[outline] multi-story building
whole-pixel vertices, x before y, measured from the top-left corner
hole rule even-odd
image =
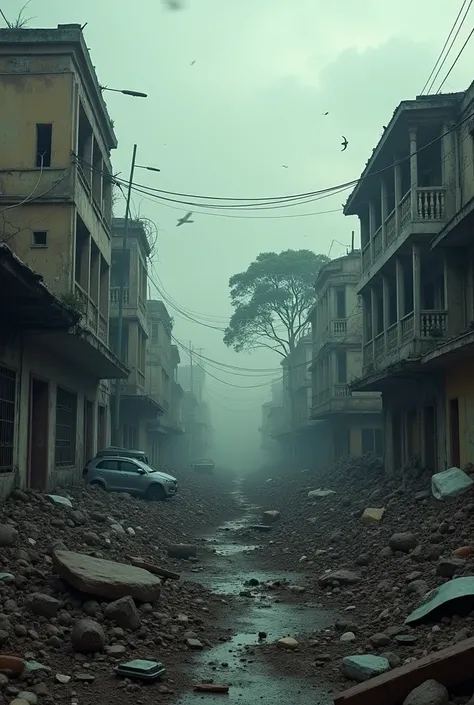
[[[107,380],[126,376],[128,371],[108,346],[109,276],[111,256],[111,215],[112,187],[110,153],[117,145],[112,123],[107,111],[80,25],[59,25],[57,29],[0,29],[0,102],[2,113],[0,132],[0,241],[7,244],[21,259],[42,276],[53,293],[82,315],[76,327],[37,336],[30,362],[29,396],[22,394],[20,403],[35,409],[39,398],[49,400],[43,408],[42,432],[48,455],[48,472],[35,482],[44,487],[71,482],[80,475],[85,462],[109,437],[108,405],[109,391]],[[7,367],[18,380],[25,363],[25,350],[10,351]],[[32,458],[19,465],[20,484],[33,482]],[[27,444],[28,424],[18,428],[22,444]]]
[[[112,259],[110,297],[110,336],[111,346],[128,367],[130,371],[128,378],[121,384],[120,401],[120,427],[119,438],[114,439],[114,443],[129,448],[138,448],[144,450],[148,448],[148,424],[166,412],[165,397],[152,396],[147,385],[147,350],[148,332],[147,309],[147,259],[151,253],[144,225],[140,220],[128,221],[127,236],[124,250],[125,219],[114,217],[112,227]],[[122,351],[118,352],[118,332],[120,291],[122,287],[123,293]]]
[[[361,224],[362,270],[358,287],[363,309],[363,376],[355,387],[360,390],[379,390],[383,395],[386,448],[386,469],[390,471],[414,459],[432,471],[474,461],[474,445],[471,441],[471,420],[473,416],[472,368],[473,274],[473,251],[470,238],[474,191],[474,181],[472,169],[474,86],[464,93],[424,96],[400,103],[368,162],[360,180],[346,203],[345,215],[358,215]]]
[[[194,459],[208,455],[212,447],[212,426],[208,404],[204,401],[203,397],[205,382],[205,371],[200,364],[191,364],[178,367],[178,374],[177,378],[183,390],[182,407],[182,420],[185,434],[181,442],[181,456],[184,462],[189,462]]]
[[[177,380],[177,371],[180,360],[178,347],[172,344],[172,333],[173,321],[163,301],[149,300],[147,306],[149,336],[147,351],[147,387],[149,395],[164,409],[164,413],[148,423],[148,444],[150,457],[155,466],[166,465],[176,465],[179,461],[176,445],[176,437],[183,433],[181,401],[183,391]]]
[[[311,365],[312,397],[311,419],[319,421],[325,420],[328,424],[326,437],[330,439],[329,458],[335,460],[346,455],[359,456],[368,452],[382,453],[382,422],[381,413],[382,403],[379,393],[352,392],[350,384],[362,374],[361,348],[362,332],[362,313],[356,290],[360,274],[360,252],[354,251],[349,254],[331,261],[322,267],[315,282],[316,302],[309,316],[312,327],[312,361]]]

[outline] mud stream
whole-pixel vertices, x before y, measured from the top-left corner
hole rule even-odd
[[[305,635],[327,628],[334,620],[334,614],[317,606],[313,607],[274,601],[275,594],[258,591],[252,598],[238,597],[241,602],[241,608],[229,624],[232,629],[233,638],[202,654],[198,659],[193,669],[193,674],[199,682],[212,682],[230,685],[230,693],[226,695],[187,693],[179,698],[176,705],[188,705],[192,703],[203,705],[221,700],[246,705],[287,703],[296,700],[299,705],[329,705],[334,701],[322,684],[318,685],[309,679],[299,679],[281,675],[257,655],[253,656],[249,646],[257,647],[259,643],[258,634],[265,631],[268,644],[286,636]],[[262,582],[284,579],[297,586],[302,577],[296,573],[269,571],[258,567],[259,534],[255,532],[253,542],[248,542],[248,534],[243,538],[239,531],[255,522],[257,508],[248,505],[238,486],[234,495],[240,510],[239,517],[224,524],[206,538],[209,546],[215,550],[214,556],[200,573],[190,572],[186,577],[202,584],[219,594],[239,596],[244,590],[252,590],[244,585],[251,577]]]

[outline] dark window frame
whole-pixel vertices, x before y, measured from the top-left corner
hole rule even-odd
[[[36,168],[47,168],[51,167],[52,155],[52,137],[53,123],[36,123]]]

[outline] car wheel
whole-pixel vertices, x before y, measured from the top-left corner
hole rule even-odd
[[[97,480],[93,480],[88,484],[92,487],[103,490],[105,491],[105,487],[103,483]]]
[[[164,489],[161,485],[157,484],[152,484],[148,489],[146,495],[147,499],[151,501],[164,501],[166,498],[166,493]]]

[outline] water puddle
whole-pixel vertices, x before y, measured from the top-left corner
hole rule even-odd
[[[296,586],[301,582],[301,576],[296,573],[269,571],[255,567],[255,553],[259,551],[258,534],[252,544],[240,534],[241,529],[255,522],[256,508],[247,506],[243,497],[237,489],[234,494],[242,509],[242,516],[223,525],[212,535],[207,537],[208,547],[215,550],[215,560],[208,561],[203,569],[186,576],[222,595],[241,595],[240,599],[245,606],[241,614],[232,625],[235,637],[200,655],[193,670],[195,678],[200,682],[212,682],[230,685],[229,695],[187,693],[178,700],[178,705],[187,705],[198,702],[203,705],[221,700],[242,705],[269,704],[275,705],[295,701],[300,705],[330,705],[333,701],[327,692],[309,679],[299,679],[281,675],[270,669],[262,659],[258,657],[259,633],[263,632],[267,635],[266,642],[271,643],[285,636],[308,635],[328,627],[334,622],[335,614],[316,606],[281,603],[282,592],[266,589],[265,584],[281,580]],[[253,579],[258,585],[248,586],[249,579]]]

